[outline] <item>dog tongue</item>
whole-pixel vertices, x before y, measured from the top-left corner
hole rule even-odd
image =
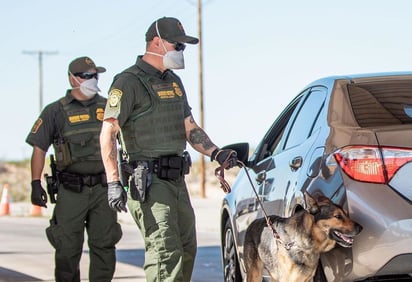
[[[335,231],[335,234],[341,239],[348,244],[351,245],[353,244],[353,237],[344,235],[344,234],[337,231]]]

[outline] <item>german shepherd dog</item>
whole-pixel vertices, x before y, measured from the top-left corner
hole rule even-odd
[[[336,243],[344,247],[351,247],[354,236],[360,233],[362,228],[359,224],[351,220],[343,209],[324,196],[320,196],[317,201],[305,192],[306,210],[300,210],[287,219],[273,215],[269,216],[270,224],[263,217],[252,222],[248,227],[245,235],[244,250],[244,259],[247,275],[247,282],[262,281],[262,273],[264,269],[268,271],[273,281],[280,281],[295,282],[310,281],[314,276],[321,253],[327,252],[334,248]]]

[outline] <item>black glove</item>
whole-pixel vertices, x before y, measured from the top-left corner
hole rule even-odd
[[[108,202],[110,207],[114,210],[118,212],[122,211],[127,212],[126,204],[127,200],[127,194],[123,187],[123,186],[120,181],[115,181],[113,182],[109,182],[108,185]]]
[[[228,169],[232,168],[237,165],[238,158],[237,157],[237,152],[233,150],[229,149],[220,149],[218,148],[214,150],[211,155],[211,161],[217,160],[216,161],[221,165],[225,162],[227,162],[228,166],[225,168]]]
[[[47,200],[47,195],[41,184],[41,181],[39,180],[33,180],[31,183],[32,190],[31,193],[31,202],[34,206],[35,205],[47,208],[47,204],[46,206]]]

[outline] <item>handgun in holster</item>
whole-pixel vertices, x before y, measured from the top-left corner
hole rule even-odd
[[[47,186],[47,192],[49,195],[51,204],[52,203],[56,203],[56,196],[58,192],[59,180],[58,176],[58,172],[56,168],[56,164],[55,162],[54,155],[50,155],[50,160],[51,176],[50,176],[46,173],[44,175]]]
[[[192,164],[191,157],[189,153],[190,152],[184,151],[182,156],[183,158],[183,175],[189,174],[190,172],[190,168]]]
[[[136,200],[140,202],[144,202],[146,198],[147,190],[150,186],[152,182],[152,174],[149,168],[149,163],[146,161],[137,161],[136,169],[134,167],[133,173],[129,179],[129,184],[130,192],[132,199]]]

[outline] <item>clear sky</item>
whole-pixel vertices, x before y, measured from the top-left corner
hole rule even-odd
[[[284,106],[308,83],[323,76],[369,72],[378,72],[411,70],[412,35],[412,0],[342,0],[290,0],[286,1],[268,0],[203,0],[203,18],[204,103],[205,130],[218,146],[244,141],[255,146]],[[159,17],[170,16],[178,18],[189,35],[198,36],[197,0],[115,0],[77,0],[67,1],[45,0],[0,0],[0,33],[1,43],[0,62],[2,139],[0,149],[0,160],[18,160],[30,158],[32,148],[24,141],[39,112],[39,72],[37,55],[27,55],[24,51],[58,52],[43,57],[43,105],[48,104],[63,96],[68,87],[67,66],[73,58],[85,55],[90,56],[97,64],[107,68],[107,72],[100,76],[99,85],[105,97],[113,76],[134,63],[137,56],[145,51],[144,35],[149,25]],[[200,123],[199,102],[198,45],[193,45],[185,49],[186,69],[176,71],[183,81],[195,119]]]

